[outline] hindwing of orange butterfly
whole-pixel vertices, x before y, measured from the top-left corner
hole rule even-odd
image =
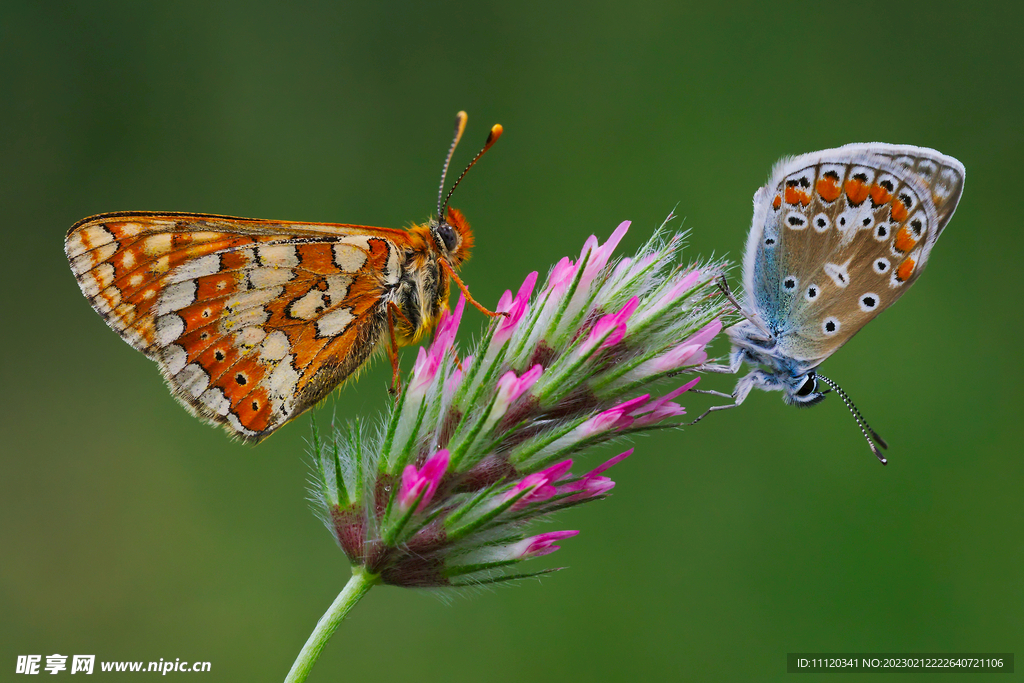
[[[406,230],[339,224],[284,222],[201,214],[124,212],[97,215],[80,221],[66,234],[65,251],[83,293],[106,322],[130,344],[157,362],[175,397],[194,414],[246,440],[257,442],[319,401],[358,370],[376,350],[389,348],[397,378],[396,346],[411,343],[429,331],[448,304],[449,278],[453,278],[473,302],[455,272],[468,256],[474,239],[464,216],[439,198],[437,217]],[[465,113],[460,111],[445,170],[465,124]],[[501,126],[494,126],[484,148],[471,164],[501,135]]]

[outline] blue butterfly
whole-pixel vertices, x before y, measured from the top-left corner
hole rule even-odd
[[[744,302],[733,301],[745,319],[727,330],[732,346],[729,366],[705,366],[709,370],[736,373],[744,362],[755,369],[737,382],[731,405],[717,406],[708,411],[739,406],[754,387],[768,391],[782,391],[786,404],[812,406],[825,398],[819,382],[836,391],[849,408],[873,452],[883,464],[887,462],[878,447],[887,448],[835,382],[817,372],[818,366],[910,288],[926,266],[932,248],[953,214],[963,191],[965,171],[960,161],[928,148],[880,143],[850,144],[783,160],[774,167],[770,181],[754,195],[754,213],[743,262]]]

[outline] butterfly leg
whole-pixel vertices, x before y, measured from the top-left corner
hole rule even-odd
[[[743,403],[753,388],[758,387],[766,390],[781,389],[781,385],[770,375],[762,370],[754,370],[739,380],[732,395],[709,391],[700,392],[733,399],[733,403],[711,407],[687,425],[691,426],[697,423],[713,412],[729,409],[737,407]]]
[[[388,302],[387,307],[387,317],[390,339],[390,346],[388,354],[392,365],[393,373],[392,385],[389,390],[393,396],[397,396],[401,390],[401,384],[399,370],[398,345],[395,328],[395,315],[405,318],[398,306],[393,302]]]
[[[494,312],[489,310],[475,300],[469,292],[467,287],[459,277],[452,267],[442,258],[439,262],[445,272],[456,284],[468,302],[484,314],[491,317],[503,316],[508,317],[510,313],[504,312]]]

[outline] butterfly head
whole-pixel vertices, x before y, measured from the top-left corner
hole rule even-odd
[[[827,392],[820,391],[817,375],[813,371],[802,375],[789,377],[784,380],[784,393],[783,397],[786,403],[800,407],[808,407],[823,401]]]
[[[452,207],[447,207],[447,215],[443,220],[432,219],[429,225],[434,244],[439,252],[448,262],[457,267],[468,259],[474,243],[474,239],[470,226],[461,211]]]

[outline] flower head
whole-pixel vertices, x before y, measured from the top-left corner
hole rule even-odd
[[[440,320],[433,344],[420,351],[406,389],[376,435],[352,425],[335,435],[328,446],[315,434],[318,494],[327,524],[352,562],[386,583],[404,586],[470,585],[523,577],[508,569],[524,560],[553,552],[576,530],[527,535],[529,523],[565,508],[604,498],[615,486],[606,471],[633,453],[631,449],[582,474],[572,473],[577,459],[587,448],[654,427],[677,424],[686,409],[676,401],[698,381],[695,377],[665,392],[652,384],[687,371],[706,359],[705,347],[720,331],[726,303],[713,281],[722,264],[710,263],[682,267],[675,261],[683,240],[656,235],[632,258],[614,262],[612,253],[630,225],[623,222],[603,245],[591,237],[577,260],[559,260],[535,295],[537,273],[530,273],[515,295],[507,291],[497,309],[510,315],[492,321],[485,338],[459,363],[453,344],[465,302]]]

